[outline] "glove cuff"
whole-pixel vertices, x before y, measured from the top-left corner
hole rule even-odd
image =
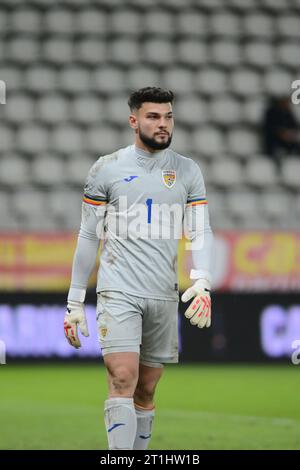
[[[70,301],[70,299],[67,303],[67,308],[71,309],[70,310],[78,308],[81,308],[83,304],[82,302],[74,301]]]
[[[191,280],[206,279],[210,284],[212,281],[212,276],[210,272],[206,270],[203,270],[191,269],[190,274],[190,278]]]

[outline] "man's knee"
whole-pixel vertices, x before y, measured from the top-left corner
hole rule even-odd
[[[132,390],[132,393],[136,385],[137,379],[137,374],[135,370],[129,367],[124,365],[119,365],[121,366],[117,366],[109,373],[112,386],[114,390],[122,395],[128,390]]]
[[[108,374],[109,391],[110,397],[117,396],[123,396],[132,397],[138,380],[138,355],[134,353],[113,353],[115,354],[110,354],[104,357],[105,364]]]
[[[134,398],[136,403],[142,406],[152,406],[153,402],[156,386],[163,372],[163,368],[152,368],[142,365],[141,364],[140,369],[139,379],[134,393]]]
[[[155,385],[152,383],[138,383],[135,390],[134,394],[134,398],[136,403],[141,405],[142,406],[146,406],[153,403],[154,396],[155,392]]]

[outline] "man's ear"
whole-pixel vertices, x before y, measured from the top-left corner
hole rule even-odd
[[[129,123],[130,127],[134,130],[137,130],[138,128],[138,124],[137,117],[133,114],[132,113],[129,117]]]

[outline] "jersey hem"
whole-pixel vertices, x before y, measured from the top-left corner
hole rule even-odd
[[[97,289],[97,294],[101,292],[109,291],[124,292],[124,293],[132,295],[136,297],[143,298],[147,298],[157,300],[180,301],[179,300],[179,295],[175,298],[176,297],[171,297],[155,295],[150,295],[146,293],[138,292],[134,292],[122,289],[110,288],[109,287],[105,288]]]

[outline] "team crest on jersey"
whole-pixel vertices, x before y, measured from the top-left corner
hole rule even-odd
[[[176,171],[174,170],[163,170],[162,173],[163,181],[165,185],[169,188],[173,187],[176,181]]]

